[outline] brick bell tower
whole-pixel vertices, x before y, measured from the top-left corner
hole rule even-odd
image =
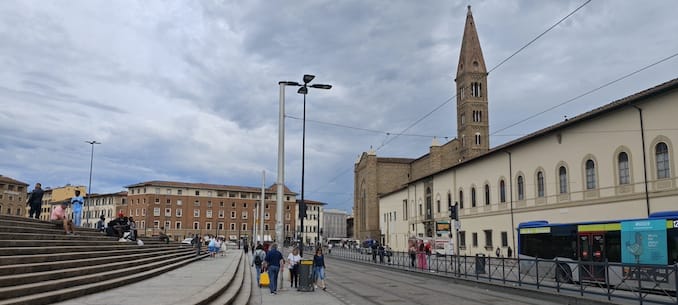
[[[489,150],[489,119],[487,89],[487,72],[481,47],[470,6],[469,5],[467,14],[455,81],[457,93],[457,119],[458,139],[460,143],[460,158],[466,159],[485,152]]]

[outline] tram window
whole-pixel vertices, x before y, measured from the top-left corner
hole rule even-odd
[[[678,263],[678,228],[670,228],[672,229],[667,229],[668,249],[668,254],[669,264],[674,264]]]
[[[621,231],[609,231],[611,232],[606,232],[605,237],[605,251],[606,257],[609,262],[621,262]]]

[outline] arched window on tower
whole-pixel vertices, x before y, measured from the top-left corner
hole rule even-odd
[[[476,133],[475,136],[475,145],[477,146],[481,145],[481,137],[480,133]]]
[[[473,111],[473,122],[481,122],[482,120],[482,111]]]
[[[478,82],[474,82],[472,83],[471,84],[471,96],[476,97],[482,97],[482,84]]]

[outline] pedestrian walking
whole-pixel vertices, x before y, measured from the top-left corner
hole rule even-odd
[[[495,253],[498,258],[501,257],[501,249],[498,247],[495,252]]]
[[[264,260],[266,269],[268,270],[268,274],[270,279],[269,289],[271,294],[277,294],[277,287],[278,275],[281,268],[284,264],[284,259],[282,253],[278,251],[278,247],[277,243],[273,243],[268,251]]]
[[[128,219],[128,223],[130,231],[130,234],[128,238],[133,241],[136,241],[137,239],[137,228],[136,223],[133,218],[134,217],[129,217]]]
[[[298,287],[299,275],[298,277],[299,264],[301,257],[299,254],[299,250],[296,246],[288,256],[288,267],[290,275],[290,287]]]
[[[384,262],[385,249],[383,245],[381,244],[379,244],[378,247],[378,254],[380,263],[383,264]]]
[[[315,282],[316,288],[318,287],[318,283],[321,283],[321,288],[326,291],[325,274],[325,264],[323,252],[321,247],[318,247],[313,258],[313,262]]]
[[[418,268],[423,269],[427,269],[426,252],[425,246],[423,240],[421,243],[420,241],[419,248],[417,253],[418,263]]]
[[[408,251],[410,258],[411,267],[413,268],[415,267],[416,255],[416,248],[413,242]]]
[[[30,207],[29,218],[39,219],[41,211],[42,199],[44,192],[41,187],[41,183],[36,183],[34,188],[27,200],[26,204]]]
[[[81,194],[80,190],[75,190],[75,196],[71,198],[71,201],[70,201],[73,213],[73,222],[76,227],[81,227],[82,213],[82,208],[84,204],[84,200],[82,196],[79,194]]]
[[[256,278],[258,284],[260,281],[260,275],[262,271],[262,264],[266,256],[266,254],[263,249],[263,246],[259,243],[253,253],[253,259],[252,266],[255,267],[257,274]]]
[[[507,257],[510,258],[512,257],[513,251],[511,247],[509,246],[507,249]]]

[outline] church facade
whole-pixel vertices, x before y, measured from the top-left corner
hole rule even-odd
[[[444,145],[432,144],[429,154],[413,159],[377,157],[373,151],[364,153],[355,164],[354,207],[356,239],[372,238],[388,243],[395,251],[406,251],[408,239],[447,238],[435,232],[435,223],[449,221],[448,205],[457,204],[459,208],[460,235],[452,239],[460,248],[460,254],[471,255],[479,253],[493,255],[498,247],[505,254],[510,246],[516,254],[517,227],[520,222],[543,220],[554,222],[574,222],[647,217],[650,213],[678,209],[678,183],[675,173],[675,144],[678,139],[678,125],[673,117],[678,111],[678,78],[582,114],[515,140],[490,149],[488,132],[487,93],[487,75],[472,15],[469,8],[457,73],[457,113],[458,137]]]

